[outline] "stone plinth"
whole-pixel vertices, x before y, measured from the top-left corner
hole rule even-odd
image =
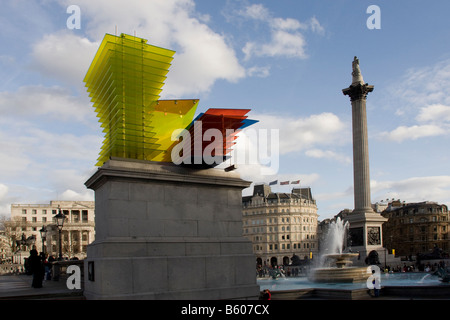
[[[356,213],[354,212],[345,217],[344,220],[349,222],[350,225],[349,230],[351,238],[351,248],[353,252],[358,252],[360,255],[359,260],[354,264],[359,265],[365,265],[365,259],[371,251],[377,251],[379,256],[380,260],[384,257],[384,250],[382,240],[383,239],[382,232],[382,225],[387,219],[380,214],[372,211],[373,212],[360,212]]]
[[[85,295],[87,299],[253,299],[258,297],[259,291],[255,275],[255,261],[250,242],[242,236],[241,193],[250,183],[239,178],[237,174],[216,169],[196,170],[172,164],[120,159],[110,159],[86,183],[87,187],[95,190],[96,220],[96,240],[88,247],[85,265]]]

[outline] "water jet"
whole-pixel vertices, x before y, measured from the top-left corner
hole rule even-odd
[[[352,267],[353,259],[360,255],[357,253],[352,253],[350,248],[346,249],[350,252],[343,252],[348,229],[349,229],[349,223],[342,220],[339,217],[330,224],[325,243],[325,251],[330,252],[321,255],[321,266],[317,268],[313,268],[310,273],[309,276],[310,281],[317,282],[357,282],[366,281],[370,274],[370,270],[366,267]],[[333,262],[331,267],[324,267],[326,261],[331,259]]]

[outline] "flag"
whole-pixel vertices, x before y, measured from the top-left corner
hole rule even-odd
[[[276,185],[278,182],[278,180],[276,180],[271,182],[270,181],[269,186],[272,185]]]
[[[289,181],[284,181],[279,183],[281,184],[279,185],[288,185],[289,183]]]
[[[292,181],[291,184],[299,184],[300,182],[300,180],[295,180],[297,181]]]

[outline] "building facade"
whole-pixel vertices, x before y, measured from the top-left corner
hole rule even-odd
[[[318,218],[316,202],[312,196],[310,188],[294,188],[291,193],[274,193],[268,185],[263,184],[254,186],[253,196],[246,196],[242,197],[243,229],[243,235],[251,241],[253,246],[253,251],[256,256],[256,265],[261,266],[268,266],[289,265],[294,255],[302,260],[306,260],[317,255],[318,251],[318,238],[317,234]]]
[[[5,223],[6,232],[11,239],[14,253],[20,252],[21,255],[19,260],[33,247],[40,252],[44,252],[57,258],[59,254],[59,231],[54,217],[58,213],[60,208],[65,217],[65,221],[61,232],[62,252],[63,257],[71,259],[75,257],[81,259],[85,258],[87,247],[95,238],[95,205],[94,201],[52,201],[48,204],[11,204],[11,220]],[[44,226],[47,231],[45,239],[42,239],[40,231]],[[22,261],[13,261],[17,263],[22,263]]]
[[[383,226],[384,242],[387,248],[391,252],[394,248],[396,256],[405,256],[430,255],[438,249],[442,252],[448,254],[450,250],[449,223],[449,213],[446,205],[428,201],[417,203],[403,203],[399,201],[394,201],[389,204],[387,209],[383,211],[382,215],[389,219]]]

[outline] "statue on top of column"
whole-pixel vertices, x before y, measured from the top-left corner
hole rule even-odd
[[[353,68],[352,77],[352,85],[356,85],[359,84],[363,85],[364,83],[364,81],[360,70],[359,63],[359,59],[355,56],[353,61],[352,64],[352,70]]]

